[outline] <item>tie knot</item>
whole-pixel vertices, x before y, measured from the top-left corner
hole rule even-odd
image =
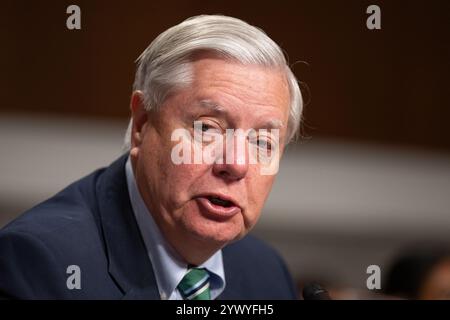
[[[210,300],[209,277],[209,273],[203,268],[191,268],[186,274],[180,282],[178,288],[181,294],[185,300]]]

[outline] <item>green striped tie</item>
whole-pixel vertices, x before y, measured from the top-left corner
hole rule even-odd
[[[205,269],[201,268],[191,268],[186,274],[178,285],[178,289],[185,300],[211,300],[210,294],[209,281],[209,274]]]

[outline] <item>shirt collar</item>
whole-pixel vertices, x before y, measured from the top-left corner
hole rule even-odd
[[[187,265],[164,238],[143,200],[137,187],[131,162],[130,157],[128,157],[125,167],[128,189],[132,208],[135,215],[138,226],[145,244],[147,252],[152,264],[161,298],[164,299],[182,299],[176,287],[189,269]],[[214,299],[222,293],[225,287],[225,278],[222,254],[221,250],[219,250],[200,266],[200,268],[206,268],[210,274],[210,286],[211,298]]]

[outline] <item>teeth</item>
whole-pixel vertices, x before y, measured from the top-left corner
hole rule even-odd
[[[209,200],[214,204],[222,206],[227,207],[231,206],[233,204],[229,201],[225,200],[215,197],[209,197]]]

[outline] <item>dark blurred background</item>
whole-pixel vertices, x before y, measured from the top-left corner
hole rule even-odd
[[[199,14],[222,14],[234,16],[260,27],[286,51],[295,74],[301,82],[306,105],[304,111],[303,138],[288,149],[279,176],[260,223],[254,232],[265,238],[281,251],[299,283],[315,278],[335,287],[366,288],[366,267],[374,263],[385,270],[401,248],[412,243],[449,242],[450,220],[450,93],[450,1],[193,1],[129,1],[118,3],[106,1],[2,1],[0,5],[0,210],[0,227],[25,209],[48,197],[70,182],[114,160],[121,152],[122,139],[129,117],[128,107],[135,70],[134,61],[158,34],[188,17]],[[81,8],[81,30],[68,30],[66,8],[74,3]],[[381,30],[368,30],[366,8],[374,3],[381,8]]]

